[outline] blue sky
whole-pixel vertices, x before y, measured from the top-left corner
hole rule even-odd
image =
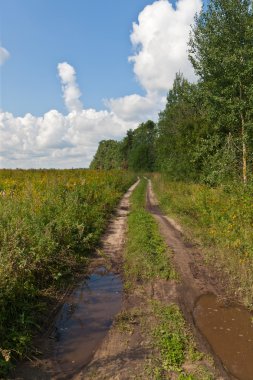
[[[201,9],[202,0],[179,0],[172,3],[166,0],[0,0],[0,167],[21,167],[25,168],[54,167],[87,167],[94,154],[101,139],[121,139],[129,128],[136,128],[139,123],[151,119],[156,120],[158,113],[165,107],[166,95],[172,85],[176,72],[181,71],[189,81],[196,81],[195,75],[187,57],[187,44],[190,26],[193,22],[195,12]]]
[[[82,92],[82,99],[86,107],[101,108],[103,98],[116,97],[135,92],[143,92],[132,73],[132,66],[126,58],[131,54],[132,49],[129,37],[133,22],[137,20],[138,15],[142,9],[154,1],[142,0],[52,0],[1,0],[1,41],[11,54],[11,59],[2,69],[2,109],[9,111],[17,115],[22,115],[28,112],[39,115],[53,108],[65,113],[65,108],[61,97],[60,86],[56,69],[58,62],[67,60],[77,70],[78,82]]]

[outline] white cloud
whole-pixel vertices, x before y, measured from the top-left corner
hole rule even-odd
[[[176,73],[181,71],[188,80],[192,81],[196,80],[193,69],[188,59],[187,44],[189,38],[190,26],[193,23],[195,14],[200,11],[202,4],[202,0],[179,0],[174,9],[170,2],[166,0],[159,0],[150,5],[146,6],[143,11],[139,14],[138,23],[133,23],[133,30],[130,37],[136,53],[128,59],[134,64],[134,72],[139,82],[147,93],[144,97],[136,94],[114,99],[110,99],[105,103],[114,113],[125,120],[142,122],[148,119],[156,120],[159,112],[163,109],[166,101],[166,95],[168,91],[172,86]]]
[[[81,102],[80,99],[81,93],[78,86],[76,82],[76,77],[75,70],[72,66],[65,62],[58,64],[58,72],[62,83],[63,97],[65,102],[66,108],[67,108],[69,112],[74,111],[81,111],[83,107]]]
[[[0,113],[0,157],[2,157],[0,163],[2,167],[73,167],[71,166],[83,167],[87,166],[92,158],[100,140],[110,138],[121,138],[127,129],[136,126],[130,123],[125,123],[115,115],[107,111],[96,111],[92,109],[79,112],[74,111],[65,116],[54,110],[50,111],[43,116],[36,118],[29,114],[18,118],[9,113]]]
[[[159,112],[164,108],[167,91],[172,85],[176,72],[181,71],[190,81],[195,79],[193,71],[187,58],[187,44],[189,31],[195,12],[200,10],[201,0],[178,0],[175,10],[167,0],[159,0],[148,6],[139,14],[138,23],[134,23],[131,40],[136,52],[130,59],[134,66],[134,73],[147,94],[143,96],[135,94],[105,101],[106,110],[98,111],[91,109],[85,109],[80,101],[81,93],[76,81],[75,69],[66,62],[58,63],[58,73],[61,81],[64,101],[68,112],[66,116],[55,110],[51,110],[42,117],[36,117],[28,113],[23,117],[14,117],[10,112],[0,112],[0,167],[22,167],[27,168],[52,167],[67,168],[88,166],[97,148],[98,142],[103,139],[121,139],[129,128],[134,128],[141,122],[151,119],[155,120]],[[6,49],[0,47],[0,65],[8,58],[9,54]]]
[[[3,47],[0,46],[0,65],[1,65],[8,59],[10,55],[8,51]]]
[[[164,92],[171,88],[176,72],[181,71],[187,79],[194,80],[195,78],[193,70],[188,60],[187,43],[189,36],[190,26],[193,22],[195,13],[200,11],[202,4],[202,0],[178,0],[175,8],[166,0],[159,0],[150,5],[146,6],[143,11],[139,14],[138,23],[133,23],[133,31],[131,35],[131,41],[136,50],[135,54],[128,59],[134,64],[134,72],[140,83],[147,92]]]
[[[159,112],[164,108],[166,98],[161,96],[156,93],[151,93],[145,96],[142,96],[135,94],[119,98],[107,100],[105,103],[111,110],[113,113],[124,120],[132,122],[139,123],[138,124],[149,119],[156,120]]]

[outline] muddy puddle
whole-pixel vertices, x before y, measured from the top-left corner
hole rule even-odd
[[[56,331],[55,336],[56,340],[54,352],[55,358],[59,371],[67,377],[84,367],[91,359],[95,352],[111,325],[115,314],[119,312],[121,306],[122,292],[122,282],[119,276],[109,272],[105,268],[101,267],[96,269],[90,276],[75,289],[65,302],[56,322]]]
[[[239,306],[231,306],[227,307],[218,302],[216,296],[209,294],[200,297],[196,305],[194,312],[194,318],[197,325],[201,332],[207,339],[215,352],[220,358],[228,372],[240,380],[253,380],[253,324],[252,315],[245,309]]]

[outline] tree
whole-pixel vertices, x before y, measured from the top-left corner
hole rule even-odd
[[[253,69],[253,17],[251,0],[210,0],[207,10],[202,10],[199,16],[196,16],[189,44],[190,48],[189,57],[202,83],[212,122],[217,127],[217,132],[226,141],[228,136],[232,136],[233,140],[240,143],[240,152],[243,182],[247,182],[247,158],[249,154],[248,150],[250,146],[249,136],[252,131]]]
[[[131,129],[127,131],[127,135],[123,139],[120,146],[120,151],[122,155],[123,159],[123,168],[126,169],[128,168],[129,162],[130,153],[132,148],[134,136],[134,131]]]
[[[155,144],[156,130],[156,126],[154,122],[149,119],[147,122],[140,124],[138,128],[133,131],[131,146],[128,159],[129,168],[136,171],[153,171],[155,163]]]
[[[98,169],[102,170],[119,169],[122,167],[122,160],[123,162],[122,156],[120,150],[120,142],[118,142],[114,140],[102,140],[99,144],[97,151],[90,165],[90,169]]]
[[[158,131],[158,137],[156,145],[157,157],[157,165],[159,169],[165,172],[175,179],[196,179],[201,169],[201,159],[195,160],[195,151],[200,137],[206,137],[206,125],[202,116],[201,95],[199,85],[191,84],[184,78],[182,74],[178,73],[174,81],[172,89],[168,92],[166,106],[164,111],[159,114]]]

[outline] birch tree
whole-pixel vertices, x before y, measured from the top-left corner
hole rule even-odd
[[[211,117],[218,133],[225,137],[230,135],[239,142],[240,147],[239,151],[241,172],[244,183],[247,183],[248,163],[249,152],[248,148],[250,144],[248,136],[252,128],[253,90],[253,23],[252,0],[210,0],[208,8],[196,16],[191,35],[189,45],[189,56],[196,73],[202,82],[205,90],[205,94],[210,108]]]

